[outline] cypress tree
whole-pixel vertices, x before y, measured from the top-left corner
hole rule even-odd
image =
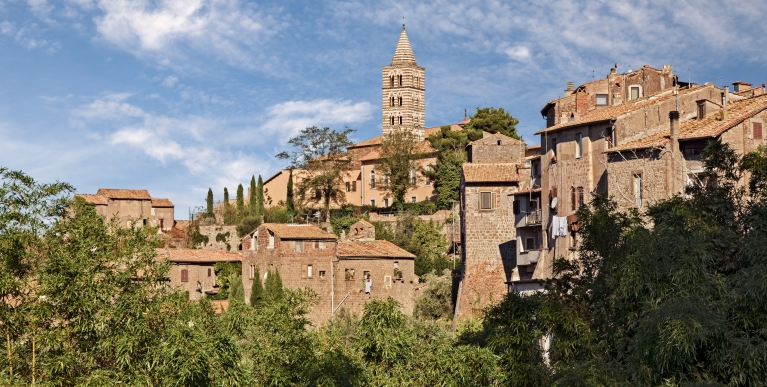
[[[250,182],[249,197],[249,212],[251,216],[258,216],[261,214],[257,213],[256,188],[256,182],[255,177],[253,174]]]
[[[258,267],[255,268],[253,283],[250,298],[250,304],[252,307],[256,307],[258,303],[262,301],[264,296],[264,290],[263,285],[261,281],[260,271]]]
[[[225,224],[229,224],[230,222],[230,212],[229,195],[228,190],[225,186],[224,190],[223,211],[223,223]]]
[[[293,178],[292,169],[290,169],[290,172],[288,181],[287,186],[286,209],[288,213],[292,215],[294,211],[294,201],[293,182]]]
[[[212,189],[209,188],[209,189],[206,200],[207,209],[206,210],[206,217],[213,218],[214,216],[214,201]]]
[[[233,276],[230,280],[229,296],[228,299],[230,303],[244,303],[245,299],[244,298],[244,290],[241,276]]]
[[[264,294],[263,298],[265,301],[272,302],[276,301],[282,298],[283,294],[282,283],[281,278],[277,269],[267,271],[267,276],[264,287]]]
[[[263,215],[264,211],[264,186],[263,181],[261,175],[259,175],[258,180],[258,184],[256,190],[256,201],[258,214]]]
[[[244,191],[242,184],[239,184],[237,189],[236,198],[236,208],[237,212],[236,214],[237,222],[239,222],[245,215],[244,195],[243,191]]]

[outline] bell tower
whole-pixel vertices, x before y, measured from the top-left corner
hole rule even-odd
[[[423,130],[425,126],[425,69],[418,66],[405,30],[404,24],[390,65],[383,66],[382,77],[382,129],[384,135],[401,128],[412,131],[418,141],[423,140]]]

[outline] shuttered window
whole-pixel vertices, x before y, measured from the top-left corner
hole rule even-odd
[[[762,127],[762,123],[753,123],[753,139],[756,140],[760,140],[763,138]]]
[[[186,269],[182,269],[181,272],[181,282],[188,282],[188,270]]]
[[[577,188],[578,198],[578,206],[582,206],[584,203],[584,191],[583,187],[579,187]]]
[[[571,210],[574,211],[575,211],[577,207],[576,196],[576,191],[575,187],[571,187]]]
[[[480,195],[480,209],[484,210],[491,209],[493,208],[493,204],[492,202],[493,196],[492,192],[481,192]]]

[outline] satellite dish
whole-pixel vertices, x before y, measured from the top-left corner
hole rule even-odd
[[[554,209],[557,207],[558,200],[556,197],[552,199],[551,204],[551,208]]]

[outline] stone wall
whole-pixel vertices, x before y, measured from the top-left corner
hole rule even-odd
[[[630,208],[637,208],[636,204],[637,192],[635,188],[635,175],[641,176],[642,188],[641,197],[642,205],[640,211],[657,202],[669,196],[669,184],[668,179],[672,177],[666,172],[672,157],[667,151],[663,153],[659,150],[639,150],[635,152],[625,152],[621,155],[611,155],[608,170],[610,195],[617,203],[621,210],[626,210]]]
[[[204,292],[212,290],[216,282],[216,276],[213,263],[174,263],[168,274],[170,281],[170,286],[179,290],[187,292],[190,300],[198,300],[204,296]],[[184,282],[181,281],[181,274],[182,270],[187,270],[188,274],[188,281]],[[201,286],[201,292],[197,292],[198,284],[198,280]]]
[[[214,225],[204,226],[200,225],[200,232],[201,234],[208,237],[208,243],[197,246],[197,248],[211,250],[218,250],[228,252],[237,252],[239,245],[239,238],[237,234],[236,226],[230,225]]]

